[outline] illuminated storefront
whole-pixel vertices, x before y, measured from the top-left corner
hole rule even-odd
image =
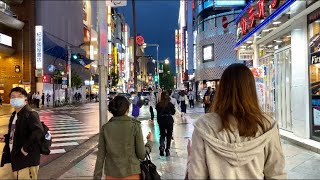
[[[315,17],[315,15],[307,15],[317,10],[320,6],[319,2],[288,0],[274,0],[270,1],[254,0],[249,3],[236,19],[237,29],[237,42],[235,46],[239,60],[246,60],[246,64],[253,67],[254,74],[260,74],[256,80],[257,90],[261,107],[264,112],[277,121],[281,129],[291,132],[295,135],[305,138],[320,136],[317,133],[320,129],[318,125],[318,120],[313,120],[313,116],[317,114],[317,110],[310,114],[310,108],[308,70],[310,61],[310,79],[311,87],[315,93],[312,97],[313,106],[317,109],[317,104],[316,85],[318,81],[317,70],[317,63],[313,64],[308,55],[308,36],[317,39],[317,18],[311,21],[308,30],[307,17]],[[310,56],[314,55],[315,52],[310,52]]]

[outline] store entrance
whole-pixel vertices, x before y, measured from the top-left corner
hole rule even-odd
[[[280,128],[290,131],[292,130],[291,106],[291,48],[292,47],[288,46],[283,48],[276,51],[275,51],[274,55],[275,63],[275,89],[276,89],[275,94],[275,102],[276,107],[275,114],[275,119],[278,121]]]

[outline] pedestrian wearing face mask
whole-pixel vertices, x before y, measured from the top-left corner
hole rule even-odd
[[[3,151],[1,163],[1,168],[6,164],[11,163],[12,173],[9,173],[7,179],[37,179],[40,161],[40,140],[44,135],[44,130],[40,121],[38,113],[32,110],[27,103],[27,93],[24,89],[20,87],[16,87],[11,90],[10,95],[10,104],[15,110],[12,114],[10,118],[8,132],[6,135],[0,134],[0,141],[5,143]]]

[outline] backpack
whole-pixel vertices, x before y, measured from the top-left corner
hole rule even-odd
[[[41,138],[40,143],[40,154],[47,155],[49,155],[51,151],[50,152],[50,148],[52,143],[52,137],[50,133],[49,128],[44,124],[45,123],[41,121],[42,126],[44,130],[44,136]],[[29,111],[31,112],[27,114],[27,118],[29,117],[33,110],[31,111]]]
[[[204,104],[210,104],[211,103],[210,96],[206,95],[205,97],[204,95]]]

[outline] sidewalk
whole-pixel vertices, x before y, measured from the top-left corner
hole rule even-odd
[[[186,171],[187,155],[186,149],[187,141],[191,137],[193,130],[193,126],[192,124],[199,115],[197,112],[191,112],[187,115],[188,119],[188,123],[175,122],[174,131],[174,140],[172,144],[171,153],[171,157],[160,157],[158,153],[159,141],[158,143],[159,135],[159,131],[157,123],[150,123],[147,121],[142,121],[142,126],[143,134],[145,135],[150,131],[153,131],[155,140],[153,150],[151,154],[152,161],[157,167],[158,172],[160,173],[163,179],[183,179]],[[286,169],[289,179],[320,179],[319,171],[320,163],[320,154],[318,154],[293,144],[283,139],[281,141],[286,160]],[[93,152],[87,156],[73,167],[60,176],[59,179],[91,179],[93,175],[96,158],[97,148]]]

